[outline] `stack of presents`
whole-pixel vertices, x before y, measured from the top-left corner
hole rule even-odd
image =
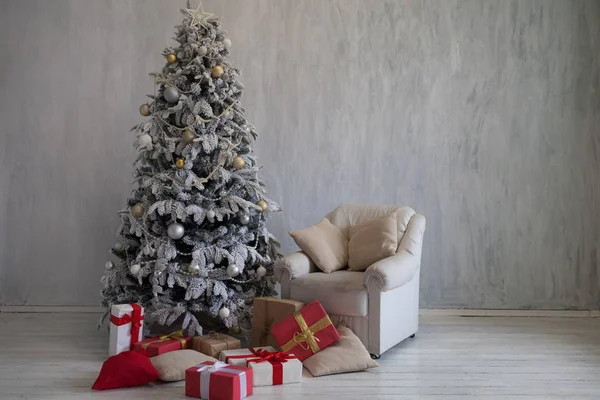
[[[186,336],[180,331],[157,337],[143,339],[143,308],[136,304],[113,305],[111,309],[109,355],[92,389],[100,390],[143,385],[158,379],[167,382],[185,380],[185,394],[190,397],[212,400],[238,400],[252,395],[254,387],[299,383],[302,379],[302,370],[304,366],[315,376],[358,371],[378,366],[355,334],[342,324],[336,328],[319,302],[315,301],[306,305],[297,301],[272,298],[255,298],[250,348],[242,348],[240,340],[228,335],[213,332],[203,336],[192,337]]]

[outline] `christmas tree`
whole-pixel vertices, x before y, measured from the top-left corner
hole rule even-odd
[[[103,279],[102,304],[109,309],[112,304],[137,302],[146,308],[146,319],[170,327],[177,321],[192,334],[202,334],[204,316],[235,331],[249,327],[253,297],[272,296],[276,290],[271,264],[279,254],[279,243],[267,230],[266,223],[269,213],[278,210],[278,206],[266,197],[265,185],[258,177],[259,168],[250,144],[258,137],[254,127],[248,123],[240,103],[243,89],[239,70],[228,62],[231,41],[221,26],[221,19],[204,12],[201,5],[192,10],[188,1],[182,24],[176,27],[177,46],[166,48],[163,53],[166,62],[161,73],[154,73],[155,92],[150,103],[141,105],[139,112],[148,119],[135,126],[139,154],[134,164],[134,188],[127,208],[119,212],[122,221],[112,253],[118,258],[117,262],[108,261]]]

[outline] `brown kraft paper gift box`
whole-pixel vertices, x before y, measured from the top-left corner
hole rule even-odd
[[[258,297],[254,299],[254,311],[252,323],[252,332],[251,347],[267,346],[271,346],[280,351],[280,346],[270,332],[272,325],[282,320],[300,310],[306,304],[302,302],[286,299],[281,299],[270,297]]]
[[[193,337],[192,342],[192,348],[195,350],[211,357],[218,358],[221,351],[226,350],[238,349],[242,346],[240,340],[224,334],[212,332],[206,335]]]

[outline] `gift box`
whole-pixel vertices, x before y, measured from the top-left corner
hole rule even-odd
[[[186,370],[185,387],[185,392],[186,396],[210,400],[241,400],[253,394],[253,372],[250,368],[239,366],[235,366],[220,362],[208,361]]]
[[[299,311],[272,326],[271,332],[284,352],[288,352],[295,355],[301,362],[323,349],[333,344],[339,340],[339,334],[332,323],[329,317],[319,302],[315,300],[304,307]]]
[[[233,365],[246,366],[248,360],[260,359],[257,352],[261,350],[265,350],[271,352],[276,352],[275,348],[269,346],[267,347],[249,348],[243,349],[225,350],[221,352],[219,359],[221,361]]]
[[[302,378],[302,363],[293,355],[283,352],[272,352],[265,350],[259,350],[255,352],[259,358],[248,359],[246,363],[253,371],[253,386],[266,386],[277,385],[301,382]]]
[[[212,332],[206,335],[193,337],[192,342],[192,348],[195,350],[211,357],[218,358],[222,350],[240,349],[242,347],[239,339],[223,334]]]
[[[140,305],[132,303],[133,304],[126,304],[112,305],[111,309],[110,322],[109,356],[113,356],[125,351],[132,350],[135,343],[141,341],[143,337],[143,329],[144,309]]]
[[[279,345],[271,333],[271,329],[272,325],[282,320],[300,310],[306,303],[285,299],[280,299],[272,297],[259,297],[254,299],[253,306],[253,311],[251,345],[252,347],[269,346],[279,349]]]
[[[169,334],[144,340],[134,344],[133,350],[147,354],[150,358],[167,352],[190,348],[192,337],[183,336],[183,330],[182,330]]]

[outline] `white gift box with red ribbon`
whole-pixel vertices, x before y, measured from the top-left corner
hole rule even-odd
[[[132,350],[134,344],[142,340],[143,336],[143,329],[144,309],[139,304],[128,304],[112,305],[111,309],[110,324],[109,356],[117,355],[122,352]]]
[[[221,352],[220,357],[221,360],[232,365],[247,366],[253,370],[253,386],[267,386],[301,382],[302,372],[302,363],[295,356],[282,352],[277,352],[272,346],[260,347],[243,349],[227,350]]]

